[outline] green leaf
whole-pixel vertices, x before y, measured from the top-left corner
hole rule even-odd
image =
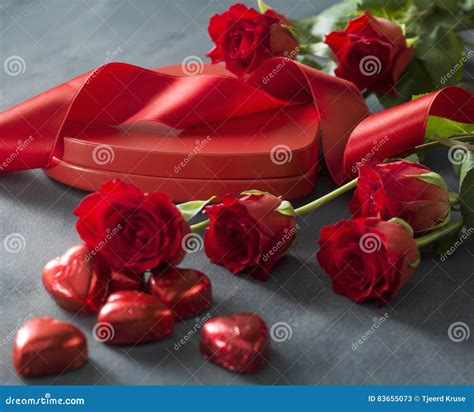
[[[289,201],[283,200],[279,206],[276,210],[280,213],[284,215],[296,217],[297,216],[292,205]]]
[[[469,134],[474,133],[474,124],[466,124],[443,118],[434,116],[429,116],[427,122],[425,134],[425,141],[431,141],[435,140],[439,136],[448,138],[454,135],[461,134]]]
[[[313,55],[321,57],[329,60],[336,61],[337,61],[337,59],[335,55],[329,45],[323,42],[320,42],[313,44],[310,46],[310,50]]]
[[[254,189],[250,189],[252,190],[247,190],[243,192],[239,193],[242,195],[272,195],[268,192],[262,191]]]
[[[439,187],[447,191],[449,191],[449,189],[446,182],[442,176],[434,172],[423,173],[425,174],[411,175],[425,182]]]
[[[296,25],[309,32],[316,39],[323,41],[326,35],[333,31],[342,30],[347,24],[349,20],[356,16],[358,8],[358,0],[346,0],[333,5],[317,15],[311,16],[297,21]]]
[[[401,0],[359,0],[358,9],[360,11],[369,11],[372,15],[385,18],[394,21],[400,25],[402,25],[406,18],[407,13],[411,5],[411,1]]]
[[[204,201],[198,200],[188,202],[177,205],[178,210],[180,211],[186,221],[189,221],[199,213],[202,212],[200,211],[216,197],[214,196],[209,199]]]
[[[438,88],[456,84],[461,80],[463,69],[463,60],[462,60],[464,48],[463,41],[455,31],[450,27],[445,27],[441,25],[437,25],[435,29],[427,35],[421,35],[416,43],[414,50],[414,55],[423,62],[428,73],[434,85]]]
[[[380,102],[385,108],[389,108],[411,100],[413,95],[417,95],[430,92],[435,88],[426,69],[424,64],[421,60],[414,58],[409,64],[404,72],[403,72],[396,85],[398,95],[394,97],[392,96],[377,94],[377,96]]]
[[[459,176],[459,181],[460,191],[465,178],[469,171],[471,171],[474,167],[474,154],[470,151],[464,151],[465,156],[461,164],[460,163]]]
[[[464,173],[462,180],[460,193],[460,197],[461,213],[463,218],[464,224],[468,227],[474,228],[474,166]]]
[[[388,220],[390,222],[396,223],[399,225],[407,232],[413,237],[414,235],[414,231],[410,224],[406,221],[403,219],[396,217],[395,217]]]
[[[271,7],[266,4],[261,0],[258,0],[258,7],[261,13],[264,14],[267,10],[271,10]]]

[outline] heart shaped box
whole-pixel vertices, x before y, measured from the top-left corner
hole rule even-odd
[[[206,199],[214,195],[237,194],[250,189],[264,190],[291,200],[301,198],[311,193],[316,180],[320,129],[317,112],[311,103],[229,119],[223,122],[178,130],[156,122],[144,122],[121,126],[112,126],[74,122],[67,123],[64,128],[64,151],[61,159],[55,157],[46,172],[51,178],[71,186],[91,191],[97,190],[107,180],[118,178],[135,184],[145,192],[160,191],[168,193],[174,201],[181,202],[196,199]],[[230,75],[222,66],[204,65],[204,74],[215,74]],[[164,67],[158,71],[169,74],[184,76],[181,65]]]

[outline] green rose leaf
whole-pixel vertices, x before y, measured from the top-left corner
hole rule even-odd
[[[358,8],[358,0],[346,0],[336,4],[324,10],[317,15],[311,16],[294,22],[297,28],[303,31],[309,32],[315,41],[323,41],[326,35],[333,31],[342,30],[347,24],[349,20],[356,16]]]
[[[271,10],[271,7],[266,4],[261,0],[258,0],[258,7],[261,13],[264,14],[267,10]]]
[[[470,164],[471,168],[465,171],[461,171],[462,176],[460,193],[460,197],[461,213],[463,218],[464,224],[468,227],[474,227],[474,168],[472,162],[465,162]],[[470,166],[466,166],[467,169]]]
[[[473,169],[474,169],[474,155],[471,151],[460,149],[461,151],[461,163],[459,166],[459,182],[460,190],[461,190],[463,183],[464,179],[465,179],[467,174]],[[456,162],[454,158],[454,162]]]
[[[405,102],[411,100],[413,95],[424,94],[433,91],[434,86],[426,69],[424,64],[421,60],[414,58],[409,64],[406,69],[401,75],[396,85],[398,95],[396,96],[383,95],[379,94],[377,96],[381,104],[386,108],[390,108]]]
[[[425,173],[416,175],[412,175],[412,176],[424,181],[424,182],[435,185],[447,191],[449,191],[449,189],[446,182],[442,176],[434,172],[428,172],[430,173]]]
[[[463,134],[469,134],[474,133],[474,124],[466,124],[443,118],[434,116],[429,116],[428,119],[425,134],[425,141],[431,141],[436,140],[436,137],[443,137],[448,138],[454,135]]]
[[[464,50],[463,41],[457,33],[450,27],[446,27],[442,25],[437,25],[432,32],[426,35],[421,35],[416,43],[414,50],[414,55],[424,63],[427,72],[436,88],[457,84],[461,80],[463,69],[463,52]]]
[[[202,212],[200,211],[216,197],[214,196],[209,199],[204,201],[198,200],[188,202],[177,205],[178,210],[180,211],[186,221],[189,221],[199,213]]]
[[[283,200],[280,205],[276,210],[280,213],[287,216],[291,216],[295,217],[297,216],[292,205],[289,201]]]

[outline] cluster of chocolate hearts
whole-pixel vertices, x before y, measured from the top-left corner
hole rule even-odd
[[[132,345],[160,340],[174,332],[174,322],[195,316],[210,307],[212,303],[212,291],[210,279],[200,271],[169,266],[151,271],[146,282],[144,274],[114,272],[99,253],[94,253],[83,243],[69,249],[64,255],[49,262],[43,270],[43,285],[59,306],[76,314],[97,314],[97,322],[93,330],[94,339],[104,343]],[[87,345],[85,335],[73,325],[53,318],[41,317],[30,320],[18,332],[14,342],[13,363],[18,373],[23,376],[35,376],[60,373],[83,365],[87,359]],[[204,357],[225,368],[243,373],[255,373],[266,361],[269,350],[268,330],[263,320],[254,314],[241,313],[229,316],[211,318],[202,327],[200,349]]]

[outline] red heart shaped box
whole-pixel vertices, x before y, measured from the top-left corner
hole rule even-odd
[[[68,185],[91,191],[96,190],[107,180],[117,178],[134,183],[145,191],[164,191],[178,202],[194,199],[203,199],[228,193],[236,195],[245,190],[258,189],[271,192],[291,200],[303,197],[312,192],[317,177],[318,143],[320,129],[317,112],[313,104],[291,106],[211,123],[180,130],[155,122],[139,122],[132,125],[115,126],[72,122],[65,124],[63,132],[64,150],[61,158],[54,157],[50,167],[44,171],[52,178]],[[232,75],[221,66],[204,65],[204,74]],[[160,68],[161,73],[184,76],[181,65]]]

